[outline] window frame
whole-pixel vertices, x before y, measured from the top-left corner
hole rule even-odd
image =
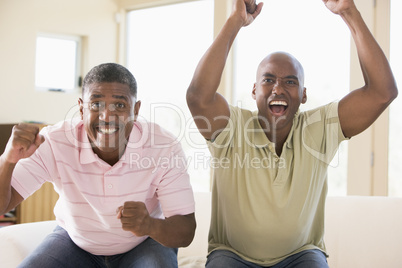
[[[37,56],[38,42],[38,38],[48,38],[58,40],[64,40],[76,42],[75,63],[74,86],[72,89],[60,88],[48,87],[38,86],[36,83],[36,70],[35,73],[35,90],[44,92],[45,91],[61,92],[70,93],[76,93],[80,91],[82,76],[82,55],[83,37],[76,35],[72,35],[52,33],[42,32],[38,32],[36,36],[36,40],[35,65],[36,65],[38,60]]]
[[[348,161],[347,184],[347,195],[370,195],[388,196],[388,161],[389,113],[388,109],[367,130],[348,141]],[[390,54],[390,0],[373,1],[361,0],[354,0],[359,9],[366,23],[388,58]],[[218,92],[231,101],[232,95],[234,67],[236,61],[232,49],[227,59],[227,63],[222,77]],[[121,0],[120,3],[122,10],[121,14],[136,9],[184,2],[195,1],[196,0]],[[215,0],[214,27],[214,38],[216,37],[223,26],[232,9],[232,1],[227,1]],[[350,88],[355,89],[361,87],[364,83],[357,54],[353,40],[351,40],[350,83]],[[121,62],[124,62],[125,45],[119,45],[123,52],[120,55]],[[120,26],[121,32],[124,32],[124,22]],[[125,43],[120,41],[120,44]]]

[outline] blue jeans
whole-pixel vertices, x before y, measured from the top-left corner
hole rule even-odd
[[[47,236],[44,240],[18,267],[41,268],[69,267],[74,268],[100,268],[104,267],[135,268],[158,268],[163,267],[174,268],[178,268],[177,259],[177,249],[165,247],[154,240],[149,238],[131,250],[125,253],[111,256],[100,256],[91,254],[78,247],[70,238],[67,232],[62,227],[56,227],[53,233]]]
[[[271,268],[328,268],[326,257],[322,251],[318,250],[306,250],[299,253],[293,255],[289,257],[277,264],[269,267]],[[234,253],[230,251],[224,250],[216,250],[211,253],[208,257],[207,261],[206,268],[220,268],[224,267],[237,268],[259,268],[263,267],[250,262],[244,260]]]

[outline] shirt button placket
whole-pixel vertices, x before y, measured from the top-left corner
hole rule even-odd
[[[107,195],[112,195],[114,192],[113,188],[114,188],[113,182],[111,178],[110,179],[110,175],[113,173],[111,172],[110,171],[105,173],[104,178],[105,191]]]

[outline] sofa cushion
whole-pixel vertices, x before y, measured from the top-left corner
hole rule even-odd
[[[205,256],[189,256],[187,257],[178,257],[178,264],[179,268],[205,268],[206,258]]]
[[[14,225],[2,228],[0,228],[0,239],[1,247],[0,253],[1,267],[7,268],[16,267],[32,250],[38,246],[41,242],[57,225],[55,221],[42,221],[44,222],[27,223]]]
[[[373,196],[348,196],[344,197],[328,197],[326,205],[325,229],[326,233],[324,238],[329,256],[328,261],[329,265],[334,268],[363,267],[402,267],[402,261],[399,257],[402,252],[402,198],[397,198]]]
[[[211,193],[207,192],[196,192],[195,195],[195,215],[197,224],[195,236],[192,243],[188,247],[179,249],[178,254],[179,258],[186,257],[197,257],[201,259],[206,257],[208,248],[208,238],[209,228],[211,216]]]
[[[328,197],[326,207],[325,223],[326,227],[325,240],[328,252],[330,256],[328,260],[329,265],[334,268],[377,267],[402,267],[402,262],[399,257],[402,250],[402,198],[376,197],[349,196],[345,197]],[[21,224],[0,228],[0,268],[15,268],[28,253],[38,246],[45,236],[53,230],[56,225],[55,221]],[[197,230],[193,243],[188,247],[179,249],[178,260],[180,268],[192,268],[205,267],[207,248],[207,243],[210,219],[210,193],[195,193],[196,207]]]

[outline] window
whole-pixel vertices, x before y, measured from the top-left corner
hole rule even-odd
[[[308,99],[306,104],[301,105],[301,110],[305,110],[323,105],[335,100],[339,100],[349,92],[350,54],[350,34],[347,28],[340,18],[329,11],[321,1],[302,1],[298,0],[278,1],[265,1],[263,10],[264,14],[260,16],[249,26],[242,29],[238,36],[235,46],[234,82],[235,88],[233,104],[241,104],[244,108],[255,110],[256,106],[251,94],[258,64],[268,53],[276,51],[287,51],[296,57],[304,67],[305,73],[305,83]],[[343,142],[329,169],[329,195],[346,195],[347,175],[347,142]],[[300,10],[306,10],[301,14]]]
[[[44,91],[50,91],[73,92],[80,86],[80,64],[81,38],[77,36],[63,36],[44,34],[40,34],[37,36],[36,47],[35,86],[37,90]]]
[[[402,108],[402,101],[401,94],[400,92],[398,98],[394,100],[390,107],[390,113],[389,120],[390,118],[389,151],[388,175],[389,183],[389,196],[395,196],[402,197],[402,181],[401,177],[402,171],[402,141],[400,138],[400,134],[402,130],[402,122],[401,118]],[[402,2],[399,0],[391,0],[391,51],[390,60],[392,69],[400,90],[402,79],[402,62],[401,64],[402,54],[401,48],[402,46],[402,40],[400,33],[402,30],[402,18],[400,14],[402,11]]]
[[[204,0],[132,11],[128,13],[127,54],[127,66],[136,78],[138,85],[138,98],[142,103],[140,111],[140,115],[149,121],[157,123],[172,133],[181,143],[186,155],[192,184],[195,191],[208,191],[210,179],[209,159],[210,155],[206,145],[205,141],[199,133],[193,121],[186,103],[186,90],[189,85],[196,67],[200,59],[213,40],[214,0]],[[144,23],[144,21],[153,21],[156,23]]]

